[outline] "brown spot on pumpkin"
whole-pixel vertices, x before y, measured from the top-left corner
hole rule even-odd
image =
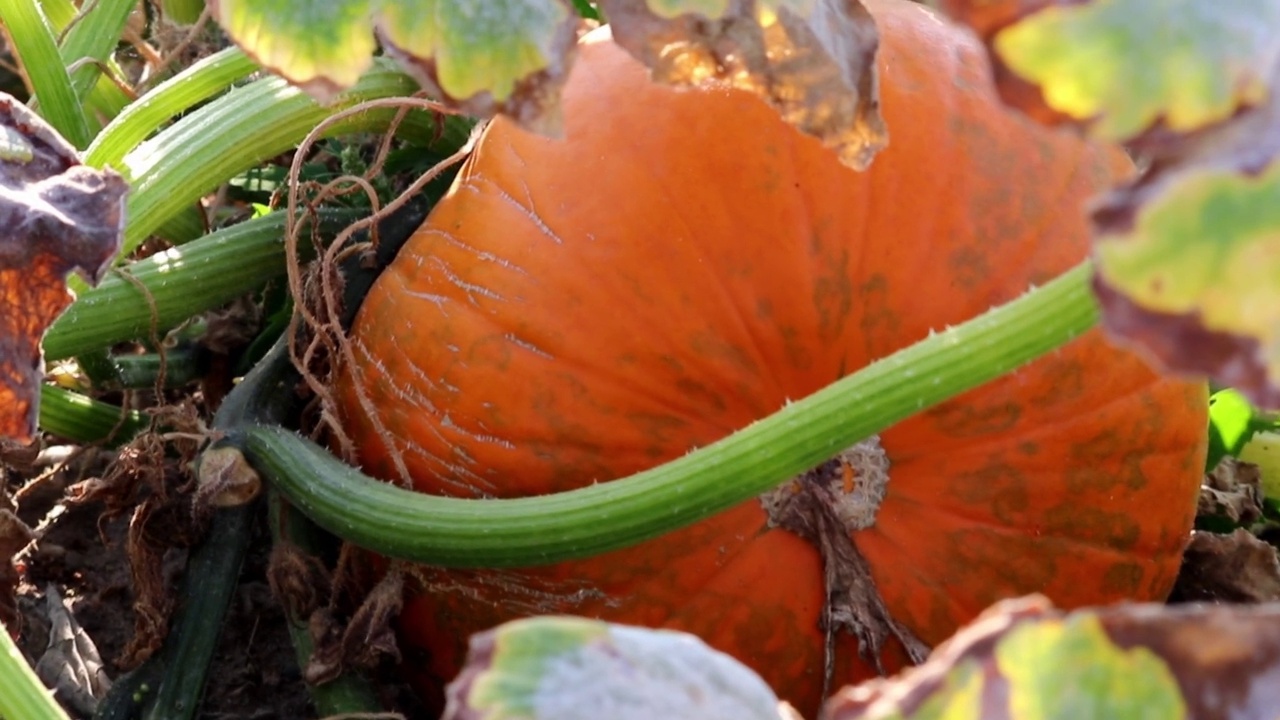
[[[760,368],[751,356],[740,346],[730,341],[720,332],[704,332],[693,336],[690,340],[690,347],[696,354],[728,362],[745,373],[756,375],[760,374]]]
[[[1028,478],[998,455],[993,455],[986,465],[972,472],[956,474],[954,481],[949,486],[949,493],[967,507],[990,507],[994,515],[1003,523],[1013,527],[1020,526],[1026,522],[1022,517],[1029,505]]]
[[[973,588],[964,599],[968,612],[975,615],[986,607],[1013,594],[1025,594],[1030,588],[1047,588],[1058,574],[1058,558],[1074,549],[1061,544],[1046,543],[1043,538],[1022,534],[1010,534],[984,527],[974,527],[947,533],[954,558],[947,572],[938,574],[934,579],[936,587],[961,586]],[[991,548],[998,546],[1007,559],[999,565],[992,566]],[[980,570],[985,580],[980,588],[974,587]],[[993,543],[993,534],[999,539]]]
[[[956,116],[948,120],[952,148],[938,148],[939,153],[964,152],[958,148],[983,148],[984,152],[973,154],[967,173],[960,173],[958,163],[945,180],[955,195],[969,197],[971,206],[986,209],[981,215],[975,214],[975,235],[982,238],[986,249],[992,251],[1017,243],[1023,243],[1054,214],[1046,211],[1042,197],[1049,193],[1010,193],[1007,184],[987,180],[1006,176],[1006,169],[1020,160],[1023,167],[1027,165],[1025,158],[1015,158],[1012,153],[1026,153],[1025,147],[1014,150],[993,133],[991,125],[969,117]],[[997,303],[1010,298],[988,298]]]
[[[648,457],[659,462],[667,457],[668,453],[667,449],[674,438],[687,433],[688,422],[682,418],[669,413],[649,412],[631,412],[626,415],[627,421],[651,442],[642,452]]]
[[[778,327],[778,332],[783,341],[787,356],[788,363],[795,369],[806,370],[812,366],[814,360],[812,350],[805,344],[809,342],[808,335],[803,335],[792,326]]]
[[[952,278],[961,288],[972,290],[980,284],[989,280],[991,272],[987,253],[974,248],[965,247],[953,251],[948,258],[948,266],[952,271]]]
[[[1160,443],[1149,429],[1132,427],[1128,428],[1110,428],[1074,446],[1071,451],[1073,458],[1067,478],[1069,490],[1074,494],[1094,494],[1105,493],[1116,486],[1120,479],[1129,490],[1137,490],[1145,487],[1148,481],[1141,468],[1143,453],[1138,448],[1158,447]]]
[[[683,377],[676,381],[676,387],[684,397],[698,407],[712,408],[715,413],[722,413],[726,406],[724,399],[717,393],[702,383],[689,377]]]
[[[900,348],[897,344],[902,323],[901,315],[889,301],[888,292],[889,281],[884,273],[875,273],[857,287],[857,295],[861,309],[862,319],[859,324],[865,347],[866,357],[871,358],[883,357]]]
[[[848,270],[850,260],[848,247],[844,247],[838,258],[829,258],[827,263],[821,265],[825,273],[814,280],[812,299],[819,319],[818,336],[823,342],[833,342],[843,337],[845,324],[853,308],[854,290]]]
[[[1013,399],[982,405],[971,402],[958,403],[954,402],[943,404],[930,411],[926,412],[925,416],[932,420],[941,432],[952,437],[979,437],[999,433],[1010,429],[1021,417],[1021,405]]]
[[[1141,529],[1135,520],[1125,511],[1112,512],[1098,507],[1085,507],[1075,500],[1069,500],[1048,510],[1045,514],[1045,529],[1047,533],[1061,537],[1125,552],[1133,551],[1141,534]]]
[[[1054,383],[1045,387],[1045,392],[1031,398],[1031,404],[1042,407],[1069,406],[1085,395],[1088,388],[1084,366],[1078,359],[1070,358],[1063,354],[1045,356],[1038,361],[1045,364],[1045,372],[1054,377]]]
[[[929,650],[912,631],[892,617],[871,575],[870,568],[851,538],[851,532],[872,527],[889,482],[889,460],[876,435],[871,437],[760,497],[770,525],[788,530],[811,542],[818,550],[823,560],[826,601],[819,621],[826,637],[823,697],[828,696],[834,673],[836,638],[840,631],[851,633],[858,640],[860,654],[882,674],[881,653],[890,636],[899,641],[913,663],[922,662]]]
[[[1102,592],[1122,597],[1131,597],[1139,595],[1144,573],[1141,566],[1132,562],[1119,562],[1108,568],[1102,578]]]

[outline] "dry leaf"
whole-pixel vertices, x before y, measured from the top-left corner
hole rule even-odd
[[[0,438],[23,444],[30,442],[35,432],[43,365],[39,342],[47,327],[71,301],[64,282],[70,272],[78,269],[95,283],[118,252],[122,237],[125,181],[113,171],[92,169],[81,164],[73,147],[40,118],[12,97],[0,92],[0,225],[7,230],[0,242]]]
[[[742,0],[707,3],[694,0],[670,0],[661,4],[635,0],[601,0],[600,5],[610,23],[615,41],[651,69],[656,81],[679,85],[720,82],[755,93],[776,108],[785,120],[831,147],[846,165],[862,171],[887,143],[887,133],[880,114],[875,57],[879,37],[872,17],[858,0]]]

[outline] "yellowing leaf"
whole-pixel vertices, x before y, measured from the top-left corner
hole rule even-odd
[[[1280,59],[1280,3],[1269,0],[1096,0],[1046,8],[998,32],[993,45],[1001,60],[1016,74],[1041,86],[1047,105],[1078,120],[1095,120],[1092,130],[1100,139],[1123,140],[1137,136],[1159,122],[1172,131],[1187,131],[1229,118],[1242,106],[1262,104],[1268,96],[1270,75]]]
[[[438,87],[450,98],[467,98],[482,92],[489,92],[497,102],[510,98],[520,80],[561,62],[566,46],[572,43],[571,9],[553,0],[422,0],[413,4],[387,2],[383,4],[379,26],[384,37],[403,53],[413,56],[415,62],[430,58],[435,67]]]
[[[1056,609],[1042,595],[1000,601],[933,651],[926,663],[896,676],[841,689],[828,702],[817,720],[1077,720],[1100,717],[1109,720],[1184,720],[1190,718],[1235,718],[1272,717],[1280,702],[1280,688],[1273,680],[1280,667],[1280,606],[1274,603],[1249,606],[1126,604],[1066,612]]]
[[[371,64],[375,43],[371,25],[374,11],[373,0],[294,0],[263,2],[252,0],[213,0],[211,4],[215,18],[227,33],[250,55],[265,67],[274,70],[315,96],[325,99],[352,85]]]
[[[995,650],[997,666],[1008,683],[1010,717],[1022,720],[1075,720],[1079,718],[1124,718],[1132,720],[1177,720],[1186,717],[1186,709],[1176,680],[1163,661],[1148,649],[1140,647],[1125,650],[1114,645],[1096,615],[1074,615],[1063,621],[1046,621],[1018,626],[1002,638]]]
[[[1198,168],[1185,171],[1134,210],[1130,220],[1106,224],[1096,244],[1098,282],[1106,292],[1102,295],[1105,321],[1148,347],[1168,366],[1182,370],[1207,371],[1266,407],[1280,406],[1280,270],[1280,162],[1275,162],[1259,175],[1238,174],[1231,169]],[[1197,342],[1172,343],[1154,337],[1176,326],[1183,333],[1196,332]]]
[[[265,66],[324,101],[353,84],[371,64],[377,29],[386,47],[435,97],[473,115],[487,116],[503,111],[526,125],[537,125],[547,117],[554,123],[559,86],[570,65],[579,18],[565,0],[273,0],[213,0],[214,17],[241,47]]]
[[[1267,498],[1275,500],[1280,499],[1280,433],[1272,431],[1258,431],[1244,445],[1239,456],[1239,460],[1257,465],[1260,471],[1263,491]]]

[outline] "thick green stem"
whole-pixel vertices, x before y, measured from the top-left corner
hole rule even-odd
[[[124,157],[163,124],[196,105],[223,91],[233,83],[246,77],[259,67],[238,48],[228,48],[195,63],[128,105],[93,141],[85,152],[85,163],[94,167],[119,166]]]
[[[3,689],[0,693],[0,718],[15,720],[67,720],[68,716],[53,698],[52,692],[45,688],[12,640],[6,627],[0,623],[0,678],[4,678]]]
[[[220,306],[245,293],[252,292],[271,279],[285,274],[287,259],[283,240],[287,213],[277,212],[224,228],[185,245],[145,258],[106,276],[98,286],[81,292],[74,303],[52,324],[42,341],[46,359],[56,360],[103,348],[117,342],[148,337],[153,327],[160,335],[192,316]],[[316,231],[328,238],[356,219],[356,212],[336,210],[321,213]],[[312,242],[301,242],[300,249],[309,253]]]
[[[276,77],[262,79],[234,89],[190,113],[136,147],[121,160],[119,169],[132,180],[132,191],[127,201],[128,222],[122,252],[127,254],[176,212],[232,177],[298,145],[317,125],[335,113],[366,100],[411,95],[419,88],[406,74],[391,69],[387,63],[380,63],[328,106],[321,106],[301,90]],[[397,111],[382,107],[349,117],[326,128],[325,137],[354,132],[378,132],[386,129]],[[424,112],[412,113],[402,129],[424,131]]]
[[[116,367],[117,379],[121,387],[133,389],[152,389],[163,374],[165,388],[177,388],[199,380],[203,369],[200,356],[196,349],[191,347],[184,347],[168,351],[162,356],[157,353],[151,353],[135,355],[118,355],[111,358]]]
[[[1087,283],[1090,270],[1087,262],[1023,297],[954,328],[945,329],[743,429],[722,440],[679,459],[628,478],[555,495],[509,500],[460,499],[428,496],[367,478],[313,443],[285,429],[271,426],[246,427],[233,432],[254,464],[280,492],[322,527],[356,544],[391,556],[438,565],[503,567],[547,564],[629,546],[690,524],[756,496],[863,439],[925,409],[1000,376],[1073,339],[1095,324],[1098,313]]]
[[[171,629],[160,651],[111,689],[99,710],[99,718],[142,718],[146,720],[188,720],[197,716],[209,666],[251,537],[250,528],[259,503],[251,502],[240,506],[216,510],[208,534],[192,551],[179,595],[180,601]],[[271,409],[290,400],[289,388],[279,384],[277,377],[263,378],[273,370],[265,367],[251,373],[245,380],[264,390],[264,395],[239,393],[225,401],[214,418],[214,429],[237,425],[246,417],[264,417],[277,420],[282,416]],[[140,693],[142,685],[148,686],[148,692]]]
[[[107,441],[112,445],[118,445],[130,439],[147,425],[147,417],[135,411],[126,411],[121,408],[60,387],[44,384],[41,388],[39,425],[43,431],[78,442],[87,443]]]
[[[318,717],[355,714],[374,714],[381,710],[372,687],[364,676],[348,670],[333,680],[309,688]],[[324,550],[326,542],[333,544],[333,537],[317,527],[294,507],[283,501],[278,492],[272,491],[268,499],[269,516],[274,544],[288,543],[305,555],[318,558]],[[299,668],[306,668],[315,649],[307,617],[297,617],[288,613],[288,604],[285,603],[289,633],[294,646]]]
[[[193,552],[187,566],[182,592],[183,606],[158,658],[165,672],[157,688],[153,704],[142,716],[147,720],[186,720],[197,716],[208,669],[223,623],[223,619],[235,589],[241,563],[248,548],[251,535],[249,531],[256,505],[252,503],[241,507],[218,510],[208,534]]]
[[[100,708],[99,720],[174,719],[195,717],[217,637],[250,539],[250,523],[257,501],[241,506],[217,511],[209,534],[191,554],[174,624],[161,652],[114,686]],[[296,410],[298,376],[289,359],[286,341],[280,340],[220,405],[213,422],[214,430],[226,430],[255,423],[281,424]],[[352,712],[375,710],[369,689],[359,677],[345,676],[313,691],[316,706],[323,711]],[[421,203],[413,203],[379,222],[379,234],[385,246],[375,257],[389,258],[420,224],[426,212]],[[354,255],[344,267],[351,278],[374,274],[380,267],[367,267]],[[297,625],[291,617],[291,631],[297,638]],[[281,504],[278,498],[272,504],[278,509]]]

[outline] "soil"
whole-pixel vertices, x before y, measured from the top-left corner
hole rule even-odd
[[[49,475],[21,494],[19,516],[33,528],[53,509],[58,508],[39,541],[20,561],[21,576],[17,599],[20,622],[19,647],[33,667],[47,649],[50,627],[45,591],[51,586],[56,588],[99,653],[109,679],[116,680],[128,670],[120,663],[135,628],[134,597],[125,546],[130,513],[100,522],[105,506],[101,503],[65,504],[65,489],[76,480],[68,470]],[[265,577],[271,545],[264,511],[255,518],[253,543],[246,558],[209,673],[199,717],[205,720],[251,719],[255,720],[315,718],[316,712],[298,666],[282,606],[273,595]],[[384,693],[383,706],[407,717],[421,717],[412,698],[393,676],[377,678]],[[165,585],[173,591],[180,585],[187,552],[177,548],[164,554]],[[72,719],[91,717],[88,713],[67,707]]]
[[[101,656],[107,676],[116,681],[127,671],[121,661],[135,629],[134,594],[126,549],[130,512],[102,521],[104,506],[101,502],[67,503],[67,487],[104,469],[113,453],[91,450],[88,455],[56,472],[43,472],[11,473],[7,489],[20,498],[18,516],[33,529],[45,523],[39,542],[19,557],[20,580],[17,597],[20,624],[19,647],[33,667],[45,652],[51,630],[45,596],[48,588],[56,588]],[[282,606],[273,595],[266,576],[271,543],[264,511],[256,516],[252,545],[246,558],[213,661],[199,714],[204,720],[317,718],[296,660]],[[1274,537],[1238,531],[1232,535],[1197,533],[1172,601],[1212,601],[1261,602],[1280,599],[1280,566],[1275,561]],[[375,679],[385,717],[423,718],[428,716],[387,665]],[[172,592],[180,585],[187,551],[174,548],[163,554],[164,583]],[[71,718],[90,718],[86,711],[68,708]],[[1225,575],[1214,568],[1232,568]]]

